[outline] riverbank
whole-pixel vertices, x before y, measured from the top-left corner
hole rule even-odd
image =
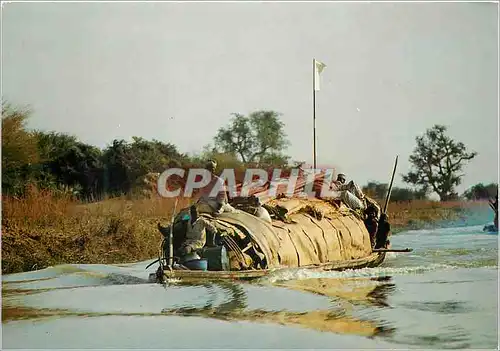
[[[131,262],[145,260],[157,256],[161,236],[156,227],[158,222],[168,223],[173,209],[173,199],[134,199],[118,198],[90,204],[82,204],[63,197],[55,198],[49,193],[39,192],[32,192],[23,200],[3,198],[2,225],[2,274],[34,270],[65,263],[82,263],[107,264]],[[476,213],[488,213],[488,204],[481,202],[460,202],[440,203],[429,201],[415,201],[390,204],[389,213],[393,234],[404,230],[440,226],[452,222],[465,222]],[[188,205],[188,200],[181,199],[178,208]]]
[[[409,230],[432,229],[446,227],[458,227],[470,225],[482,225],[493,220],[493,214],[489,206],[487,201],[459,201],[441,202],[425,200],[417,200],[394,203],[389,204],[388,212],[393,234],[403,231]]]
[[[169,199],[139,199],[131,200],[124,197],[105,200],[97,203],[83,204],[64,197],[55,198],[49,193],[32,191],[22,200],[4,198],[2,216],[2,274],[34,270],[64,263],[82,263],[103,264],[120,263],[144,260],[157,256],[161,235],[157,229],[157,222],[168,223],[173,209],[173,202]],[[178,208],[187,205],[187,200],[179,200]]]

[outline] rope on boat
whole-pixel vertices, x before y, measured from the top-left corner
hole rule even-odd
[[[235,241],[229,238],[230,237],[225,237],[224,239],[224,243],[227,245],[230,250],[239,256],[239,253],[237,247],[234,242]]]
[[[145,269],[147,269],[154,264],[158,262],[159,264],[159,269],[163,270],[164,268],[163,262],[165,259],[164,255],[165,249],[166,238],[163,238],[160,245],[160,250],[159,254],[158,259],[157,259],[149,264],[150,265],[147,265]]]
[[[242,262],[246,262],[244,255],[242,251],[234,240],[231,236],[224,236],[223,239],[226,244],[227,244],[228,248],[236,254],[242,261]]]
[[[158,255],[158,260],[160,268],[162,271],[164,268],[163,262],[164,254],[164,250],[163,250],[165,242],[166,242],[166,238],[164,237],[161,242]]]

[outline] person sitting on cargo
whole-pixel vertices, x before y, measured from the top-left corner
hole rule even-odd
[[[352,209],[359,209],[364,210],[366,207],[365,201],[365,197],[359,186],[351,180],[348,184],[345,184],[346,180],[345,174],[341,173],[337,175],[337,180],[332,182],[331,186],[331,190],[339,193],[340,198],[346,205]]]
[[[391,229],[390,223],[388,222],[388,218],[387,214],[383,213],[382,213],[379,220],[378,227],[376,235],[376,240],[375,249],[386,248],[387,248],[390,243],[388,239]]]
[[[272,223],[272,220],[270,215],[266,208],[263,207],[261,202],[259,198],[257,196],[257,210],[256,208],[255,216],[269,223]]]
[[[182,257],[200,250],[205,246],[207,238],[207,230],[211,231],[214,236],[216,232],[217,234],[217,229],[210,221],[203,217],[198,215],[197,205],[192,205],[190,208],[190,218],[187,224],[186,237],[184,242],[181,246],[179,250],[179,255]]]
[[[211,159],[207,161],[205,167],[210,173],[212,178],[208,185],[201,189],[200,196],[198,200],[199,207],[199,211],[201,212],[219,214],[225,212],[233,212],[237,211],[228,203],[228,197],[226,192],[226,188],[224,182],[220,177],[215,174],[215,170],[217,166],[217,162]],[[211,193],[214,188],[218,188],[218,192],[215,197]]]

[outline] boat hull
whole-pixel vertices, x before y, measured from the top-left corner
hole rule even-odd
[[[184,281],[201,281],[238,280],[249,281],[286,271],[300,270],[319,271],[341,271],[349,269],[359,269],[363,268],[376,267],[382,264],[386,256],[385,251],[381,253],[374,253],[366,257],[351,260],[330,262],[291,268],[287,267],[271,269],[236,271],[205,271],[183,270],[163,270],[163,279],[180,279]],[[157,274],[153,273],[149,276],[151,280],[157,280]]]
[[[483,229],[483,231],[489,234],[498,234],[498,228],[494,225],[486,225]]]

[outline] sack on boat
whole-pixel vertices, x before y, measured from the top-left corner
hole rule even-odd
[[[355,195],[348,191],[342,191],[341,194],[341,198],[347,206],[354,210],[359,209],[364,209],[365,207],[364,203],[358,198]]]

